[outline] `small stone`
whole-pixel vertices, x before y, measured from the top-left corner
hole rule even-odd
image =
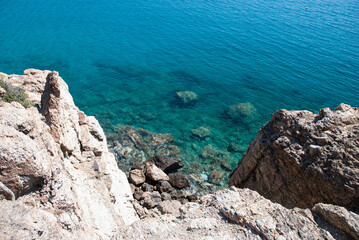
[[[172,173],[168,175],[170,179],[170,181],[169,179],[171,185],[180,189],[185,188],[190,186],[190,184],[188,180],[187,180],[183,174],[177,173]]]
[[[200,127],[196,129],[192,129],[192,134],[197,137],[203,139],[211,135],[211,130],[206,127],[202,127],[204,126]]]
[[[144,181],[145,183],[146,178],[144,173],[143,170],[139,169],[133,169],[135,170],[131,170],[129,174],[129,182],[135,184],[135,185],[139,185],[143,183]]]
[[[209,176],[209,180],[213,183],[216,184],[220,184],[221,180],[222,180],[223,174],[217,171],[213,170],[210,174]]]
[[[169,181],[169,177],[159,168],[155,165],[150,163],[146,163],[146,176],[152,181],[156,182],[162,180]]]

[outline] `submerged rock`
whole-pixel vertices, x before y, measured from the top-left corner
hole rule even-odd
[[[273,114],[272,120],[262,127],[256,138],[250,145],[245,154],[239,162],[237,167],[231,174],[229,184],[239,187],[246,187],[257,191],[265,197],[289,207],[311,207],[320,202],[338,205],[356,209],[359,205],[359,109],[342,104],[333,111],[327,108],[321,110],[318,115],[307,111],[294,111],[280,110]]]
[[[209,180],[213,183],[218,185],[219,183],[220,185],[223,175],[223,174],[217,171],[212,171],[209,176]]]
[[[176,92],[176,96],[182,106],[193,106],[197,102],[198,96],[197,94],[191,91],[178,91],[180,92]]]
[[[256,116],[257,112],[257,111],[253,104],[249,102],[244,102],[246,103],[239,103],[235,105],[230,106],[227,111],[227,113],[232,120],[240,122],[241,121],[251,120]]]
[[[206,127],[202,127],[204,126],[200,127],[196,129],[192,129],[192,131],[191,131],[193,135],[199,138],[203,139],[211,135],[211,130]]]

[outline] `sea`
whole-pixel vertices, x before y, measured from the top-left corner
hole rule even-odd
[[[333,109],[342,102],[359,107],[359,0],[136,0],[74,0],[70,1],[56,0],[0,0],[0,72],[20,74],[27,68],[58,71],[67,84],[77,106],[88,115],[94,115],[107,133],[112,133],[116,127],[128,125],[158,133],[171,133],[186,165],[197,163],[204,165],[214,164],[203,159],[203,148],[210,146],[213,150],[229,153],[227,163],[233,169],[262,125],[269,121],[273,113],[278,109],[318,111],[325,106]],[[188,106],[180,103],[177,92],[190,91],[197,95],[197,100]],[[243,110],[250,114],[241,114],[235,118],[228,113],[232,106],[241,103],[251,108]],[[207,133],[200,138],[193,130],[203,127]]]

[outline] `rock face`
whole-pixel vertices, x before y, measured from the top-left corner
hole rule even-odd
[[[118,169],[114,155],[108,152],[106,139],[102,129],[94,117],[88,117],[76,107],[65,83],[57,72],[43,71],[29,69],[24,71],[24,75],[4,75],[4,80],[9,82],[13,85],[24,89],[31,101],[38,106],[26,109],[16,102],[7,103],[0,100],[0,181],[9,191],[5,191],[3,186],[0,190],[0,235],[2,239],[69,239],[108,239],[123,226],[132,223],[138,219],[137,215],[132,205],[132,195],[130,187],[124,173]],[[9,190],[15,195],[16,201],[5,200],[10,199]]]
[[[188,203],[180,207],[178,216],[175,210],[171,210],[175,215],[165,215],[152,218],[147,218],[135,223],[131,226],[122,229],[118,234],[118,239],[127,239],[125,240],[139,239],[248,239],[334,239],[331,234],[317,225],[310,210],[296,209],[287,209],[264,198],[254,191],[247,189],[239,189],[232,187],[232,188],[216,192],[215,194],[206,196],[201,199],[201,203]],[[170,211],[163,206],[167,201],[160,204],[160,210],[165,213]],[[174,202],[171,206],[175,206]]]
[[[250,145],[237,167],[230,176],[229,186],[246,187],[257,191],[265,197],[289,207],[312,207],[318,202],[333,204],[355,209],[359,206],[359,109],[341,103],[333,112],[329,108],[321,109],[318,115],[307,111],[294,111],[280,110],[275,113],[271,121],[261,128],[256,138]]]

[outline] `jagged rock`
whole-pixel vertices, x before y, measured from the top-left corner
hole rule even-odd
[[[169,179],[171,185],[180,189],[185,188],[190,186],[190,184],[189,182],[183,174],[177,173],[172,173],[168,175],[170,179],[170,181]]]
[[[343,207],[338,206],[329,204],[318,203],[313,207],[313,211],[318,214],[324,217],[324,219],[335,227],[347,233],[352,237],[355,239],[359,239],[359,215],[353,212],[349,211]]]
[[[210,173],[209,178],[210,182],[214,183],[215,184],[220,184],[221,180],[222,180],[223,174],[217,171],[214,170]]]
[[[156,166],[166,173],[171,173],[176,171],[184,166],[184,165],[181,159],[176,157],[159,156],[155,156],[148,159],[146,162],[155,164]]]
[[[287,209],[264,198],[257,193],[248,189],[242,189],[230,188],[201,198],[201,203],[196,203],[190,202],[180,207],[180,217],[173,215],[165,215],[153,218],[147,218],[137,222],[132,225],[121,230],[118,234],[120,239],[132,240],[141,238],[146,239],[219,239],[227,240],[240,239],[322,239],[334,240],[331,234],[318,226],[309,210],[299,209]]]
[[[257,112],[257,111],[253,104],[248,102],[244,102],[246,103],[239,103],[235,105],[230,106],[227,111],[227,113],[233,121],[242,121],[248,119],[254,118]]]
[[[192,131],[191,131],[193,135],[199,138],[203,139],[211,135],[211,130],[206,127],[202,127],[204,126],[200,127],[196,129],[192,129]]]
[[[134,169],[130,171],[129,176],[129,182],[135,184],[135,185],[139,185],[145,182],[146,178],[144,173],[142,169]]]
[[[155,165],[151,163],[146,163],[146,175],[151,181],[156,182],[162,180],[169,181],[169,177],[159,168]]]
[[[245,154],[239,162],[237,167],[231,174],[229,184],[240,187],[247,187],[257,191],[265,197],[289,207],[310,207],[319,202],[333,204],[351,208],[359,207],[359,109],[350,107],[349,105],[342,104],[333,111],[327,108],[321,110],[318,115],[307,111],[294,111],[280,110],[275,113],[271,121],[261,128],[256,138],[250,145]]]
[[[167,181],[159,181],[157,185],[157,189],[160,193],[167,192],[169,193],[170,192],[174,189],[173,188],[169,182]]]
[[[108,152],[106,139],[102,130],[96,119],[92,117],[88,117],[76,107],[65,83],[59,76],[57,72],[43,71],[30,69],[24,71],[24,76],[12,75],[4,75],[5,80],[10,82],[13,86],[20,87],[24,90],[32,102],[41,104],[41,108],[31,107],[26,109],[14,103],[4,103],[0,105],[0,181],[16,195],[16,201],[12,202],[5,200],[0,201],[0,235],[2,239],[71,239],[75,238],[88,239],[109,239],[120,228],[139,219],[132,205],[133,200],[130,186],[124,173],[118,169],[114,155]],[[2,191],[0,198],[10,198]]]
[[[198,95],[195,93],[191,91],[180,91],[176,93],[176,96],[182,106],[191,106],[195,104],[198,98]]]

